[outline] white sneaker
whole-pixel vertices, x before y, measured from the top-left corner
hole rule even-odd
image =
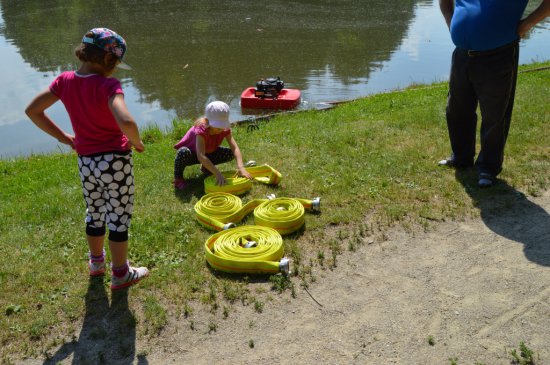
[[[138,282],[149,275],[149,270],[145,267],[133,267],[129,266],[128,271],[125,276],[121,277],[117,277],[114,275],[111,276],[111,290],[116,290],[128,287]]]

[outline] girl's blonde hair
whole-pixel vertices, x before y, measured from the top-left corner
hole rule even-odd
[[[205,125],[209,124],[208,123],[208,121],[205,117],[201,117],[197,119],[196,119],[194,123],[194,126]]]

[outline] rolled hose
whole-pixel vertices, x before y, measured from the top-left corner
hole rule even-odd
[[[236,176],[235,172],[223,172],[222,173],[226,180],[226,184],[220,186],[216,185],[216,178],[213,174],[204,180],[204,185],[205,193],[224,192],[239,195],[243,194],[252,188],[252,183],[253,181],[243,177]],[[278,185],[282,179],[282,175],[277,170],[266,164],[260,166],[246,167],[246,170],[251,174],[254,179],[253,180],[264,184],[273,185]]]
[[[273,228],[282,235],[289,234],[299,229],[305,222],[304,213],[305,209],[316,211],[320,211],[320,198],[315,198],[311,200],[303,199],[289,198],[255,199],[250,201],[243,206],[240,198],[232,194],[221,192],[205,194],[194,206],[197,220],[200,224],[209,229],[220,231],[235,227],[235,223],[239,222],[252,211],[254,211],[254,219],[255,225]]]
[[[212,268],[229,273],[274,274],[280,272],[287,274],[289,273],[289,260],[283,257],[284,253],[283,241],[281,235],[275,230],[269,227],[255,226],[242,226],[233,229],[221,231],[209,237],[205,243],[206,260]]]

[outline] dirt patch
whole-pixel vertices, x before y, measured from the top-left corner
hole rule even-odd
[[[289,293],[264,295],[262,313],[253,305],[233,304],[224,320],[221,308],[216,315],[196,309],[189,317],[171,317],[159,336],[129,336],[143,338],[134,343],[118,343],[111,329],[102,335],[85,328],[86,319],[79,337],[72,342],[59,347],[49,362],[99,363],[102,359],[109,363],[168,364],[256,364],[260,363],[307,364],[448,364],[450,358],[457,358],[457,364],[509,364],[512,359],[509,352],[523,341],[536,353],[535,364],[550,363],[550,210],[550,190],[536,198],[527,198],[510,187],[501,187],[496,197],[463,184],[480,211],[480,218],[463,221],[438,223],[425,232],[411,232],[400,229],[389,230],[386,241],[369,243],[370,238],[354,252],[348,250],[338,257],[338,266],[332,270],[315,268],[317,280],[304,289],[295,278],[296,299]],[[103,316],[118,310],[115,306],[95,316]],[[253,291],[269,284],[251,284]],[[127,313],[121,320],[131,321],[133,317]]]

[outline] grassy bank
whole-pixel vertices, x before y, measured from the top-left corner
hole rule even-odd
[[[411,230],[429,226],[439,221],[476,215],[475,196],[486,195],[501,197],[512,188],[529,195],[536,195],[548,188],[550,180],[550,135],[547,131],[550,120],[550,69],[519,74],[515,110],[500,184],[489,190],[478,190],[474,173],[458,179],[453,170],[437,167],[437,161],[449,154],[449,146],[444,113],[447,89],[446,84],[420,86],[404,91],[377,95],[338,106],[330,110],[281,115],[259,123],[259,129],[249,130],[244,126],[235,127],[234,134],[246,158],[269,164],[283,173],[283,183],[276,188],[256,184],[244,200],[262,197],[267,193],[290,197],[311,198],[320,195],[322,214],[306,216],[306,231],[284,238],[286,250],[292,261],[291,285],[307,284],[316,278],[316,273],[336,265],[339,251],[355,249],[365,242],[383,239],[385,231],[394,224],[400,224]],[[77,332],[85,309],[84,301],[88,291],[86,246],[83,231],[84,209],[74,154],[55,154],[0,161],[0,245],[2,252],[0,259],[0,326],[1,360],[6,361],[13,355],[39,356]],[[202,246],[210,233],[196,223],[192,206],[202,195],[202,180],[197,166],[186,169],[186,175],[195,185],[186,193],[175,192],[171,186],[174,151],[172,146],[188,128],[192,121],[178,121],[169,132],[150,127],[142,133],[147,146],[145,154],[135,154],[136,202],[130,241],[130,260],[152,269],[151,277],[130,290],[129,305],[137,320],[138,334],[155,334],[165,325],[167,316],[181,316],[182,320],[192,321],[194,308],[206,308],[219,317],[231,315],[232,305],[252,305],[260,311],[267,296],[263,292],[250,290],[249,277],[223,275],[211,271],[205,263]],[[527,69],[550,66],[549,62],[523,67]],[[273,280],[277,288],[284,286],[284,282]]]

